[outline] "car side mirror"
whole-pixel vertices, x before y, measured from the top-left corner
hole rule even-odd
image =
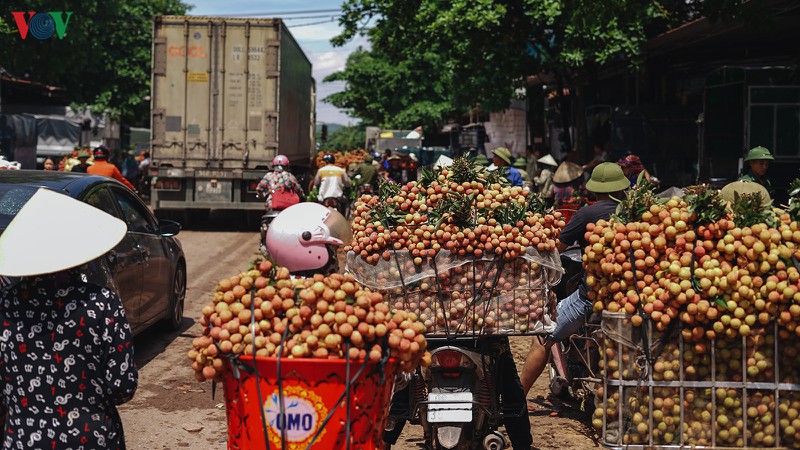
[[[163,219],[165,220],[159,220],[159,226],[162,236],[169,237],[177,235],[180,231],[181,227],[180,223],[173,221]]]

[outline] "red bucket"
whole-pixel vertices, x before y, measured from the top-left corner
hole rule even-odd
[[[262,419],[254,373],[239,369],[240,379],[236,380],[229,370],[223,380],[228,428],[228,450],[265,449],[265,428],[269,436],[270,449],[303,450],[309,447],[316,449],[346,449],[347,396],[343,396],[346,390],[347,368],[345,359],[281,359],[284,413],[280,415],[280,402],[277,378],[277,360],[273,358],[256,358],[266,423]],[[350,449],[384,449],[382,438],[398,363],[392,359],[382,367],[375,363],[365,364],[361,361],[350,361]],[[248,367],[252,367],[253,357],[243,356],[238,359]],[[282,448],[281,431],[284,427],[286,431],[286,446]],[[314,441],[314,436],[321,429],[318,436]],[[322,426],[330,414],[330,419]]]

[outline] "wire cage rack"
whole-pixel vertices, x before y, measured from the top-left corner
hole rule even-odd
[[[677,327],[664,332],[656,332],[648,319],[642,327],[633,327],[628,314],[603,312],[602,370],[603,380],[594,421],[602,421],[601,438],[604,446],[617,449],[684,449],[800,448],[800,363],[800,340],[794,332],[788,334],[773,322],[753,329],[749,336],[739,336],[729,339],[718,336],[713,340],[687,335]]]

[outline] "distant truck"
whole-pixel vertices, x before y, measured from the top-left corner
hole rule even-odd
[[[394,151],[394,150],[405,147],[418,149],[422,147],[423,138],[422,133],[416,130],[382,130],[376,127],[366,127],[366,136],[365,149],[372,153],[382,154],[387,149]]]
[[[256,198],[256,186],[277,154],[287,155],[295,169],[308,169],[315,139],[315,86],[310,62],[281,19],[247,19],[180,16],[155,16],[153,24],[151,107],[151,206],[156,212],[199,211],[216,209],[263,210],[263,201]]]

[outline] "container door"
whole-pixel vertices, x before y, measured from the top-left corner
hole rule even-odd
[[[279,64],[278,21],[255,21],[230,19],[219,24],[219,64],[217,68],[220,89],[219,106],[216,119],[217,150],[213,157],[220,168],[252,169],[267,164],[276,154],[278,138],[278,110],[277,99]]]
[[[185,19],[163,19],[155,24],[153,72],[152,82],[153,86],[153,157],[161,164],[170,164],[174,167],[205,168],[209,164],[213,109],[213,79],[214,29],[208,21]]]

